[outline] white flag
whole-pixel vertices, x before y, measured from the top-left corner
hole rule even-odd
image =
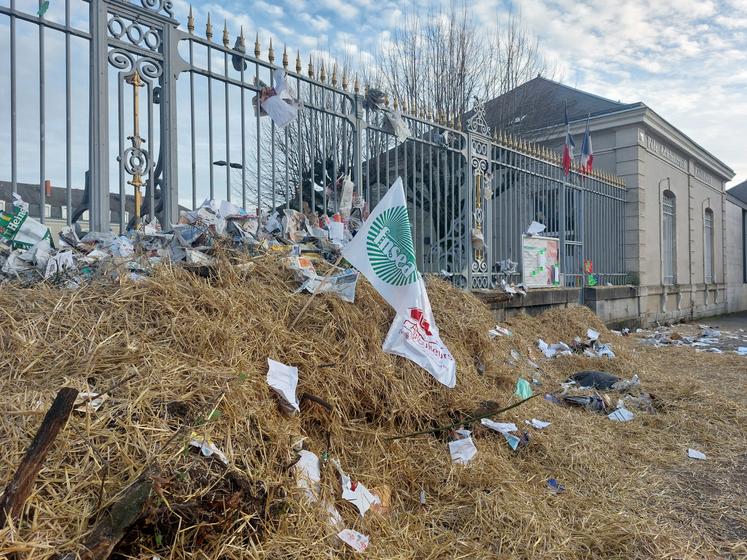
[[[423,280],[417,270],[410,223],[402,181],[399,177],[378,204],[352,240],[343,250],[342,256],[364,274],[375,288],[397,313],[383,346],[384,351],[408,358],[427,370],[439,381],[449,387],[454,387],[456,380],[456,367],[455,360],[441,340],[435,323]]]

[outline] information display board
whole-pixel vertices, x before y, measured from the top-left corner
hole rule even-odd
[[[555,238],[524,235],[522,239],[522,259],[523,281],[528,288],[537,287],[554,287],[560,285],[559,240]]]

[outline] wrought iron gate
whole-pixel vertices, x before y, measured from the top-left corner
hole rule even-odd
[[[502,278],[518,281],[521,273],[521,235],[531,220],[545,222],[549,235],[560,237],[562,268],[569,284],[583,285],[583,261],[592,260],[601,282],[625,282],[622,248],[625,189],[619,179],[600,174],[564,176],[558,157],[547,149],[490,129],[479,103],[467,123],[460,116],[435,115],[424,108],[408,107],[395,93],[376,102],[357,78],[330,61],[301,60],[300,53],[276,52],[271,42],[264,49],[257,35],[251,46],[242,32],[232,43],[225,22],[216,42],[210,16],[204,23],[204,37],[197,34],[191,10],[185,30],[179,28],[169,0],[93,0],[86,2],[87,22],[77,23],[73,0],[53,4],[59,15],[53,19],[18,10],[13,0],[0,6],[0,26],[8,24],[9,73],[10,127],[0,127],[10,146],[10,190],[31,199],[32,213],[45,222],[76,223],[89,218],[92,230],[125,229],[139,213],[158,218],[165,227],[177,220],[180,209],[193,208],[205,198],[223,198],[256,212],[292,208],[320,215],[334,213],[339,207],[342,175],[352,178],[359,206],[373,207],[398,175],[405,183],[420,271],[448,273],[456,283],[470,289],[489,289]],[[45,134],[48,115],[49,95],[45,88],[45,38],[60,36],[65,44],[65,150],[50,155]],[[88,44],[88,166],[85,180],[75,172],[71,135],[77,124],[73,117],[72,42]],[[262,112],[258,93],[273,82],[278,73],[285,73],[303,107],[296,121],[281,130]],[[19,166],[28,164],[18,145],[31,131],[17,123],[16,112],[26,93],[39,93],[38,183],[28,185],[19,180]],[[18,80],[18,27],[35,27],[39,43],[39,77],[37,85]],[[49,183],[50,169],[64,160],[64,171],[51,181],[64,184],[64,202],[58,211],[53,202],[58,193]],[[390,118],[399,118],[410,128],[407,137],[397,137]]]

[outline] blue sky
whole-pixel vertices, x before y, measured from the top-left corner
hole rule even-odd
[[[683,0],[656,2],[649,0],[580,0],[572,2],[549,0],[516,0],[512,6],[520,12],[528,31],[538,38],[543,54],[556,65],[559,78],[570,85],[622,102],[643,101],[735,170],[737,176],[732,185],[747,178],[747,0]],[[259,31],[264,50],[271,35],[276,46],[286,44],[294,52],[299,48],[305,60],[309,54],[332,52],[341,58],[347,57],[360,64],[369,64],[375,60],[375,53],[390,41],[392,30],[406,10],[427,7],[441,0],[286,0],[249,2],[233,0],[225,2],[193,1],[198,28],[203,26],[207,12],[211,11],[214,27],[227,19],[232,36],[243,24],[245,32],[252,37]],[[505,17],[510,2],[502,0],[473,0],[468,3],[478,20],[486,23],[487,33],[497,18]],[[183,0],[174,0],[174,7],[178,20],[185,21],[189,4]]]
[[[529,33],[538,38],[543,56],[557,67],[556,77],[568,84],[622,102],[643,101],[737,172],[733,185],[747,178],[747,0],[685,0],[658,2],[647,0],[578,0],[573,2],[540,0],[470,0],[469,8],[488,34],[494,31],[496,22],[506,18],[510,7],[519,12]],[[211,13],[215,42],[220,41],[224,19],[229,29],[232,44],[242,25],[252,52],[255,33],[259,33],[264,58],[272,36],[278,63],[285,43],[288,47],[292,64],[298,49],[306,66],[310,55],[316,58],[332,55],[360,67],[372,68],[379,52],[391,45],[393,30],[407,11],[423,11],[446,0],[226,0],[193,0],[197,32],[203,35],[207,14]],[[19,182],[39,182],[39,98],[38,35],[34,24],[17,23],[19,104],[18,109],[19,143]],[[59,32],[46,34],[46,166],[43,174],[57,186],[65,183],[64,139],[64,43]],[[87,46],[84,40],[72,41],[72,182],[78,187],[87,165],[88,75]],[[8,146],[10,112],[8,80],[0,80],[0,143]],[[8,17],[0,16],[0,77],[9,75]],[[86,30],[88,4],[80,0],[70,0],[75,24]],[[186,28],[189,3],[184,0],[172,0],[176,19]],[[63,22],[64,0],[51,0],[47,19]],[[0,150],[0,179],[10,177],[10,150]],[[17,9],[35,14],[38,0],[16,0]],[[180,135],[179,156],[189,153],[185,135]],[[205,195],[206,179],[202,174],[198,179],[199,196]],[[216,118],[216,139],[226,136]],[[182,79],[178,89],[181,97],[188,82]],[[0,0],[0,5],[8,6],[11,0]],[[197,145],[201,157],[205,146]],[[234,140],[231,152],[239,145]],[[180,171],[180,179],[189,175]]]

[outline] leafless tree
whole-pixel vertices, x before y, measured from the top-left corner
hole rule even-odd
[[[465,1],[454,1],[446,8],[436,7],[427,12],[408,11],[403,17],[402,23],[394,32],[390,43],[382,45],[381,64],[377,75],[382,88],[409,107],[426,108],[438,115],[461,118],[471,107],[475,98],[489,100],[505,93],[539,74],[547,75],[554,73],[541,55],[538,42],[525,28],[518,13],[511,11],[506,18],[497,17],[492,31],[487,30],[475,18]],[[520,108],[513,106],[504,109],[505,114],[494,116],[503,124],[514,118]]]

